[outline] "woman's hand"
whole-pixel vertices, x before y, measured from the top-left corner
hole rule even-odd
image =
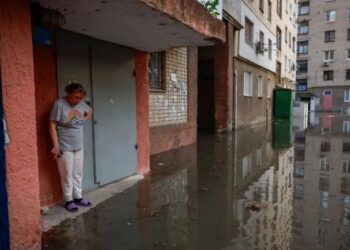
[[[51,150],[51,152],[55,159],[61,156],[60,150],[59,146],[53,146]]]
[[[85,122],[91,118],[89,117],[91,117],[93,112],[91,108],[89,108],[89,111],[84,113],[84,117],[83,120]]]

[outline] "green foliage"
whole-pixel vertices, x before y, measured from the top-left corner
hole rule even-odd
[[[219,15],[218,8],[219,4],[219,0],[202,0],[202,3],[213,16],[218,17]]]

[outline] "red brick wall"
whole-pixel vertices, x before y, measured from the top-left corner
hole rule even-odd
[[[37,146],[35,112],[34,74],[33,65],[33,53],[29,1],[23,0],[15,0],[11,1],[0,1],[0,49],[1,65],[3,85],[3,93],[4,109],[8,125],[11,142],[6,150],[7,181],[9,202],[9,214],[11,249],[40,249],[40,213],[39,188]]]
[[[154,154],[191,144],[196,143],[197,139],[197,70],[198,52],[197,47],[189,47],[188,52],[188,118],[186,123],[172,125],[160,126],[151,128],[151,154]]]

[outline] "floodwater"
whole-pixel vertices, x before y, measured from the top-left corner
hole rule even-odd
[[[197,144],[157,155],[151,158],[152,172],[135,186],[99,205],[85,214],[73,220],[66,221],[43,235],[43,249],[116,249],[120,250],[145,249],[196,249],[200,250],[233,249],[331,249],[350,249],[350,117],[324,113],[318,116],[314,115],[309,119],[297,118],[290,122],[279,121],[269,125],[264,124],[236,131],[229,135],[200,135]]]

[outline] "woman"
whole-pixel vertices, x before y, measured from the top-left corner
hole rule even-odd
[[[49,128],[50,135],[52,142],[52,147],[51,152],[57,161],[60,175],[61,177],[61,184],[65,202],[65,207],[68,211],[73,212],[79,211],[77,205],[84,206],[91,206],[91,202],[83,198],[82,193],[83,161],[83,128],[84,122],[88,120],[92,114],[92,110],[82,99],[86,96],[86,91],[82,85],[78,83],[71,83],[65,87],[66,96],[57,100],[54,105],[50,115]]]

